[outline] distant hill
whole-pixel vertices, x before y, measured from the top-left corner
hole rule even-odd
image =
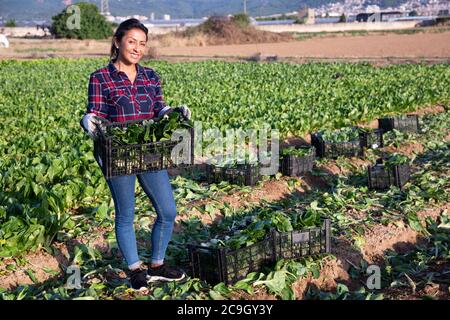
[[[110,10],[113,15],[122,16],[137,14],[149,16],[151,12],[155,12],[155,18],[161,19],[163,14],[170,14],[172,18],[198,18],[218,14],[232,14],[243,11],[243,0],[135,0],[109,0]],[[3,21],[13,18],[20,22],[26,20],[44,20],[51,21],[51,17],[63,10],[69,1],[55,0],[0,0],[0,15]],[[344,0],[247,0],[247,8],[249,13],[254,16],[282,13],[298,10],[303,5],[307,5],[311,7],[316,7],[333,2],[344,2]],[[395,6],[404,2],[404,0],[370,0],[366,2],[377,4],[383,7],[391,6]],[[96,3],[100,7],[100,0],[86,0],[86,2]],[[73,4],[79,1],[72,1]]]

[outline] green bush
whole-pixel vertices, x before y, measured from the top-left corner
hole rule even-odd
[[[74,13],[70,11],[67,13],[67,8],[57,15],[51,18],[53,22],[52,27],[52,33],[58,38],[83,39],[104,39],[113,35],[113,26],[100,14],[96,5],[83,2],[74,4],[80,9],[80,20],[79,28],[70,29],[67,24],[74,20]]]
[[[16,27],[17,25],[15,19],[11,19],[9,20],[5,23],[5,27]]]

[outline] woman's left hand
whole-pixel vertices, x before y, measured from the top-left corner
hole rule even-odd
[[[189,108],[185,105],[181,105],[181,106],[175,108],[174,111],[180,112],[185,118],[189,120],[191,117],[191,112]]]
[[[182,105],[178,107],[170,107],[168,106],[164,108],[164,109],[160,111],[157,117],[157,119],[160,119],[166,115],[168,115],[172,113],[173,112],[178,112],[183,115],[183,117],[187,119],[188,121],[191,117],[191,112],[189,108],[185,105]]]

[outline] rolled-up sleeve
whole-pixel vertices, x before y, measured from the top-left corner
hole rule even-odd
[[[87,113],[93,113],[100,117],[107,118],[108,116],[108,110],[106,101],[106,97],[104,96],[101,84],[99,80],[92,74],[90,77],[88,88],[88,96]]]

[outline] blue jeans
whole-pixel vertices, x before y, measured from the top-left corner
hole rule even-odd
[[[157,218],[153,226],[151,238],[152,246],[152,263],[159,264],[163,263],[166,250],[172,234],[176,213],[176,207],[172,189],[167,170],[162,170],[137,175],[138,180],[141,186],[151,201],[157,213]],[[115,232],[119,248],[127,263],[130,269],[137,267],[141,262],[138,255],[134,225],[135,197],[135,187],[136,175],[127,176],[114,177],[106,180],[111,191],[115,207]]]

